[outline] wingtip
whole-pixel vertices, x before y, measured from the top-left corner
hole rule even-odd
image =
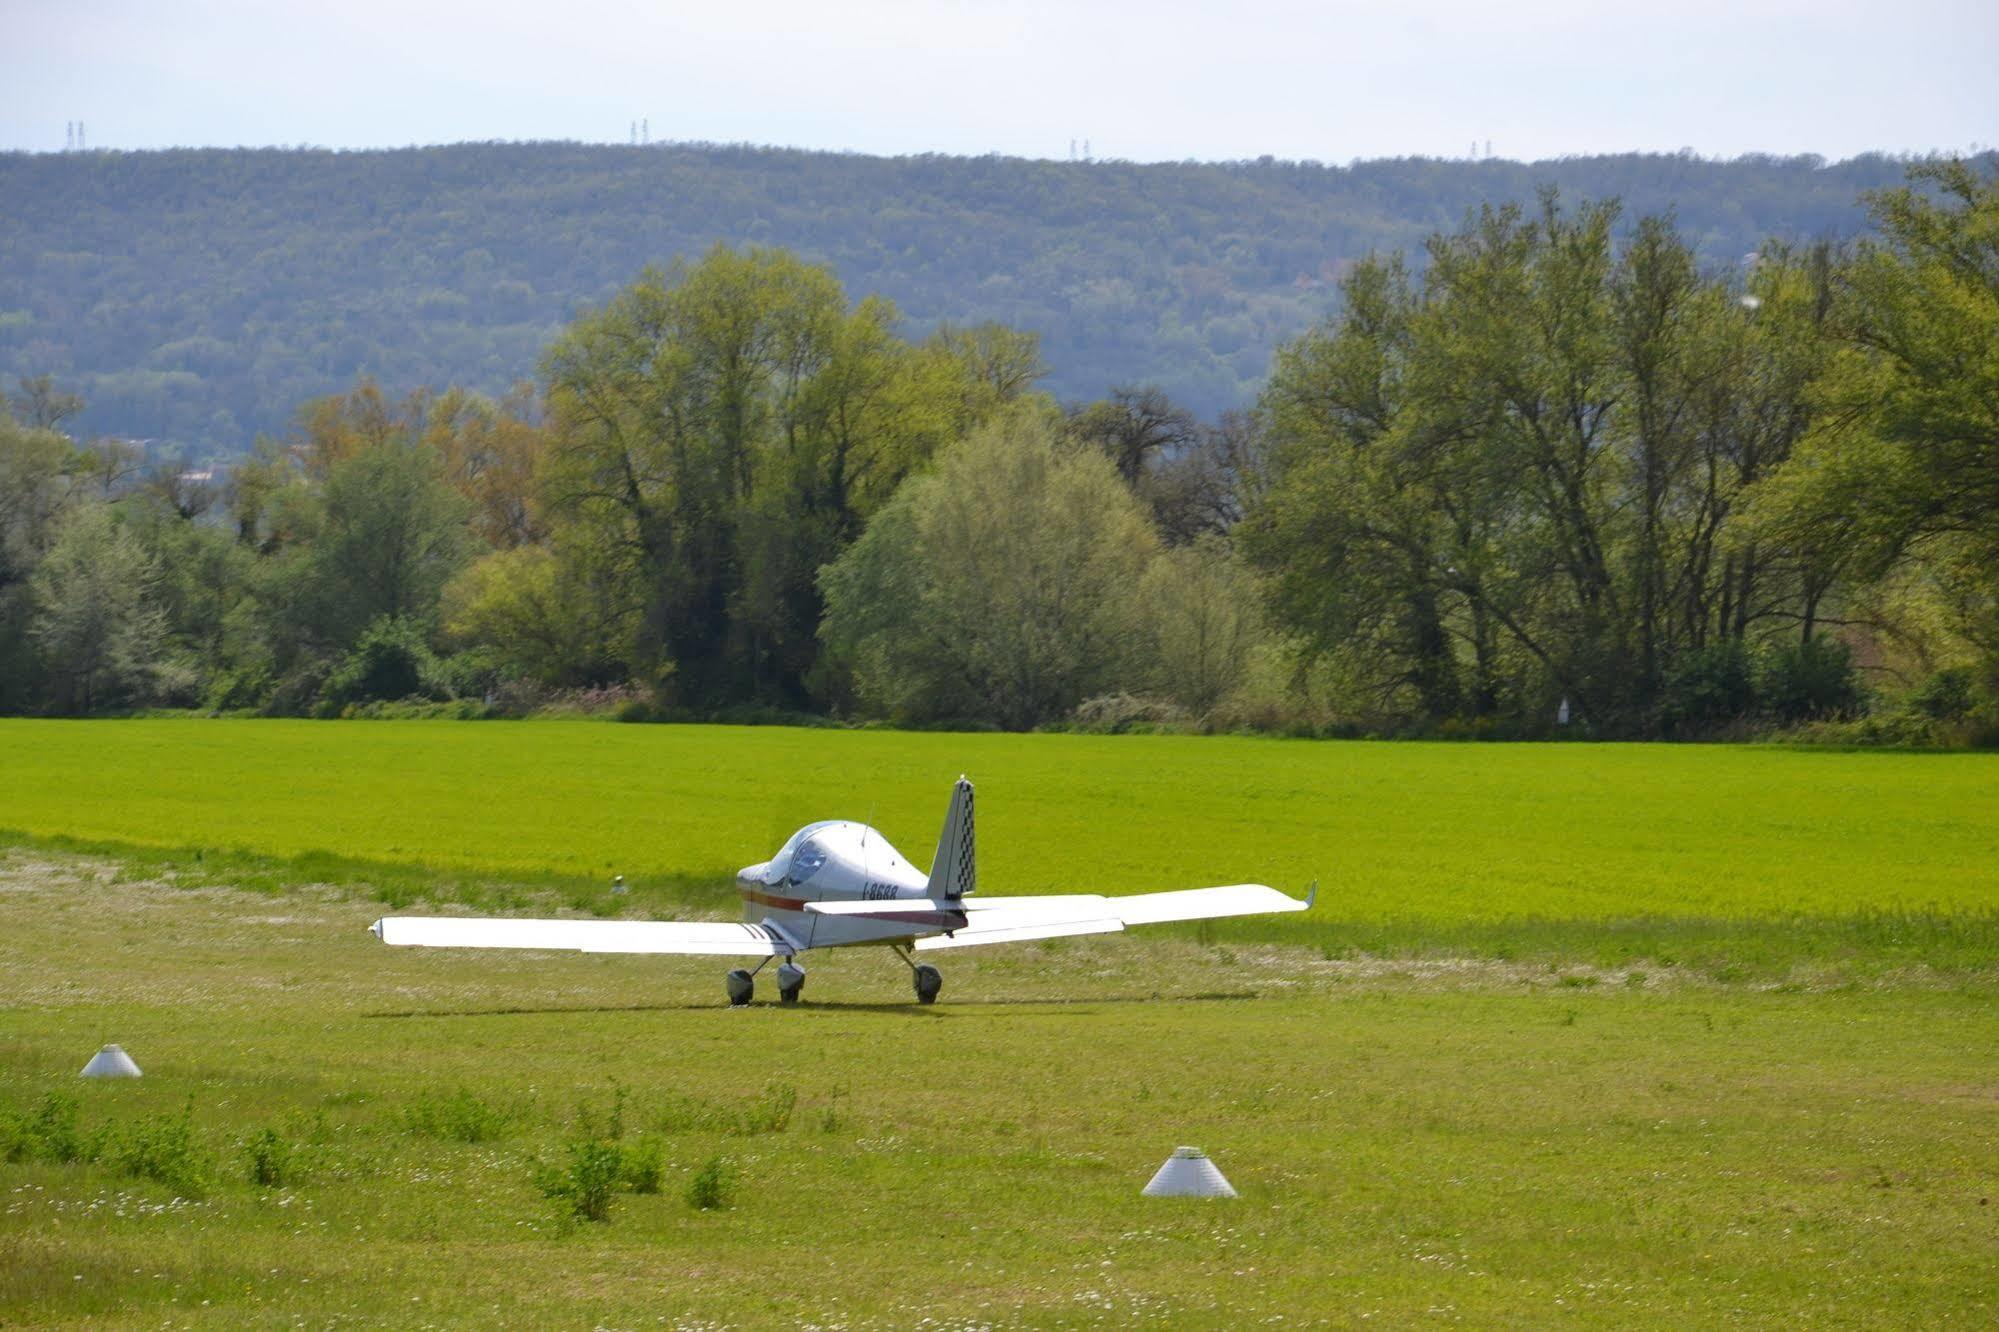
[[[380,941],[383,937],[383,930],[385,918],[378,918],[368,927],[370,932]]]
[[[1309,885],[1305,905],[1307,911],[1311,910],[1315,904],[1318,890],[1318,880],[1314,879]]]

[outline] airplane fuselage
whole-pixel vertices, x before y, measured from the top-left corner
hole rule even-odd
[[[963,910],[937,911],[926,902],[929,876],[917,870],[878,831],[858,822],[831,820],[802,827],[769,861],[744,867],[737,875],[737,886],[744,900],[744,921],[774,929],[797,950],[902,941],[954,931],[967,923]],[[889,902],[914,898],[910,911],[872,912],[865,917],[831,915],[807,910],[808,902]]]

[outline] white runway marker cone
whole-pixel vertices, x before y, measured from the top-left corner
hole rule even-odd
[[[94,1078],[137,1078],[142,1076],[140,1069],[127,1053],[118,1044],[107,1044],[93,1056],[82,1070],[80,1076]]]
[[[1176,1149],[1160,1168],[1143,1191],[1143,1196],[1162,1197],[1175,1196],[1236,1198],[1237,1193],[1213,1162],[1199,1148],[1184,1146]]]

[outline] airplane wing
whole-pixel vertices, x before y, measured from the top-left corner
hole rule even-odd
[[[913,947],[924,950],[1118,931],[1134,925],[1302,910],[1311,906],[1315,894],[1301,903],[1265,885],[1244,884],[1112,897],[1090,894],[1013,897],[966,897],[960,905],[967,915],[967,925],[950,934],[916,938]]]
[[[455,917],[384,917],[369,927],[386,944],[434,947],[503,948],[600,953],[685,954],[741,956],[771,956],[788,951],[765,926],[722,922],[669,922],[613,920],[552,920]]]

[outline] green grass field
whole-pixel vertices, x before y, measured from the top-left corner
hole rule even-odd
[[[1999,904],[1999,755],[1836,753],[1784,748],[1323,743],[1239,738],[974,735],[572,723],[46,722],[0,720],[0,828],[31,837],[290,857],[319,852],[379,865],[497,876],[627,877],[728,891],[734,868],[767,855],[794,827],[816,817],[869,818],[918,863],[927,864],[952,778],[966,771],[980,784],[981,879],[992,891],[1137,890],[1254,879],[1292,888],[1321,879],[1326,919],[1468,921],[1548,917],[1824,915],[1871,909],[1989,909]]]
[[[565,724],[159,722],[0,724],[0,1159],[0,1324],[130,1325],[1083,1326],[1466,1321],[1483,1325],[1990,1325],[1999,1235],[1999,762],[1990,757],[1687,747],[1412,745],[1138,737],[980,736]],[[981,882],[989,891],[1139,890],[1251,879],[1323,891],[1312,915],[955,953],[938,1007],[910,1006],[901,965],[872,950],[812,956],[804,1007],[723,1008],[719,960],[433,953],[383,949],[362,928],[388,899],[451,898],[499,909],[735,910],[725,876],[811,816],[869,816],[921,864],[958,771],[980,782]],[[658,1191],[615,1193],[607,1222],[575,1220],[539,1181],[604,1143],[658,1160]],[[1230,1204],[1142,1200],[1144,1180],[1180,1142],[1206,1147],[1243,1194]],[[147,1070],[139,1083],[82,1083],[74,1073],[105,1040],[121,1041]],[[695,1208],[689,1181],[719,1158],[729,1205]],[[265,1133],[282,1167],[255,1182],[248,1149]],[[616,870],[640,886],[614,905],[601,885]]]

